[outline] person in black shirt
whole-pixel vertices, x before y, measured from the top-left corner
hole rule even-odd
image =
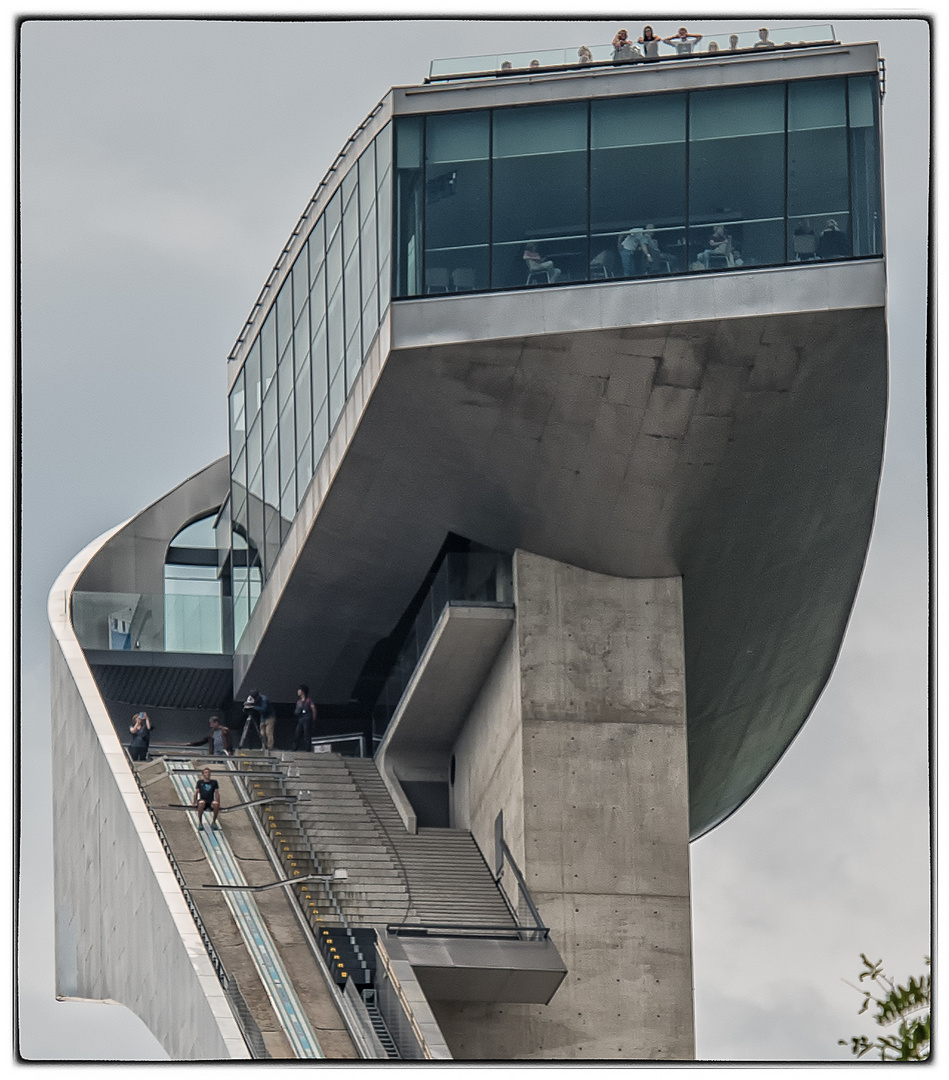
[[[849,256],[850,252],[850,246],[847,236],[839,228],[835,219],[829,219],[817,242],[817,257],[822,260],[833,259]]]
[[[211,778],[210,768],[205,768],[202,772],[201,778],[197,781],[193,805],[198,809],[198,831],[204,831],[202,820],[204,811],[209,807],[213,809],[213,815],[211,828],[218,831],[220,827],[217,823],[220,805],[218,790],[219,786],[217,781]]]
[[[309,690],[307,684],[301,684],[297,690],[297,700],[294,713],[296,721],[293,749],[297,751],[309,751],[311,747],[311,740],[313,728],[317,717],[316,708],[309,695]]]

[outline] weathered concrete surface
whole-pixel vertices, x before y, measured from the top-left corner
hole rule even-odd
[[[191,822],[197,815],[167,807],[180,803],[168,774],[147,787],[149,799],[157,814],[203,920],[229,975],[236,979],[274,1058],[293,1058],[293,1052],[283,1032],[248,951],[221,891],[201,889],[201,885],[214,883],[215,879]],[[269,932],[278,948],[288,974],[326,1058],[354,1059],[358,1056],[286,895],[282,888],[254,894],[254,899]],[[219,823],[248,885],[263,885],[277,879],[247,810],[237,810],[220,814]],[[214,778],[219,781],[222,808],[233,806],[242,799],[227,772],[219,764],[196,758],[193,764],[196,770],[210,764]],[[163,765],[157,763],[149,768],[163,771]],[[210,814],[205,814],[205,826],[210,822]]]
[[[315,695],[347,697],[372,645],[392,630],[451,530],[498,551],[529,550],[587,570],[627,578],[682,576],[687,649],[692,835],[699,835],[731,813],[759,784],[800,728],[830,674],[851,608],[869,540],[882,454],[887,388],[883,265],[876,260],[699,277],[688,282],[663,279],[393,304],[392,350],[332,481],[319,503],[308,499],[293,525],[300,544],[283,549],[234,662],[239,697],[257,683],[292,697],[292,671],[307,671]]]
[[[54,890],[56,901],[56,991],[59,996],[119,1001],[142,1019],[173,1060],[215,1060],[250,1056],[163,851],[104,707],[93,721],[75,679],[54,636],[51,652],[53,768],[56,779],[53,786],[54,834]],[[79,676],[89,696],[96,694],[92,675]],[[75,662],[81,662],[81,650],[75,645]]]
[[[456,766],[455,781],[450,790],[450,801],[452,826],[470,829],[489,863],[493,867],[495,818],[503,810],[505,839],[522,867],[524,847],[523,763],[518,644],[517,632],[511,632],[503,645],[473,705],[453,749]],[[510,874],[500,881],[512,904],[517,904],[517,885]]]
[[[478,808],[470,823],[483,850],[492,850],[494,815],[503,808],[506,822],[517,823],[517,801],[523,804],[523,831],[508,836],[535,900],[569,969],[565,982],[548,1006],[434,1004],[439,1022],[456,1058],[691,1059],[694,1055],[688,841],[688,787],[681,589],[679,579],[619,579],[591,573],[520,551],[515,555],[517,673],[498,660],[493,700],[501,704],[516,686],[520,739],[514,737],[515,717],[507,714],[508,737],[501,739],[476,795],[472,790],[472,770],[464,753],[466,791],[458,793],[459,804]],[[484,719],[473,715],[454,752],[459,760],[465,739],[479,758],[486,747]],[[504,799],[486,810],[483,791]]]

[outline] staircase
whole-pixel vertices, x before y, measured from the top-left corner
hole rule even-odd
[[[298,796],[296,810],[317,861],[326,872],[345,867],[349,878],[332,885],[338,903],[351,927],[383,926],[394,923],[514,926],[513,916],[470,832],[461,829],[423,828],[416,835],[408,834],[373,761],[330,754],[281,754],[287,793]]]

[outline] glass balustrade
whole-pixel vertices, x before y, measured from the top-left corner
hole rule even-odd
[[[230,599],[222,600],[220,589],[183,591],[179,582],[177,591],[165,595],[134,593],[75,591],[72,595],[72,623],[79,643],[84,649],[121,652],[226,654],[231,652],[229,611]]]
[[[770,28],[763,37],[760,30],[732,33],[728,31],[704,35],[699,42],[693,42],[689,53],[681,53],[675,45],[660,38],[654,56],[647,57],[643,46],[638,43],[636,34],[631,30],[631,53],[617,58],[612,44],[577,45],[559,49],[548,49],[525,52],[508,52],[432,60],[428,77],[433,80],[463,76],[523,75],[541,69],[610,64],[617,62],[647,62],[651,60],[679,59],[684,56],[706,56],[723,53],[832,44],[835,40],[834,27],[828,24]]]
[[[373,710],[373,739],[378,743],[392,718],[438,622],[448,605],[513,607],[512,561],[509,555],[491,552],[452,553],[445,556],[422,602]]]

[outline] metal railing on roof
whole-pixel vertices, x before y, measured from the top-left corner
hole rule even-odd
[[[612,44],[605,44],[513,53],[501,53],[432,60],[427,82],[463,77],[518,76],[544,71],[606,66],[630,63],[685,59],[739,53],[759,53],[776,49],[835,44],[834,28],[830,23],[804,26],[784,27],[770,30],[767,40],[762,39],[759,31],[746,31],[734,34],[727,32],[705,35],[694,44],[691,53],[679,54],[674,46],[660,39],[657,56],[647,57],[634,36],[629,39],[634,51],[630,57],[616,61]],[[585,50],[588,56],[580,55]]]

